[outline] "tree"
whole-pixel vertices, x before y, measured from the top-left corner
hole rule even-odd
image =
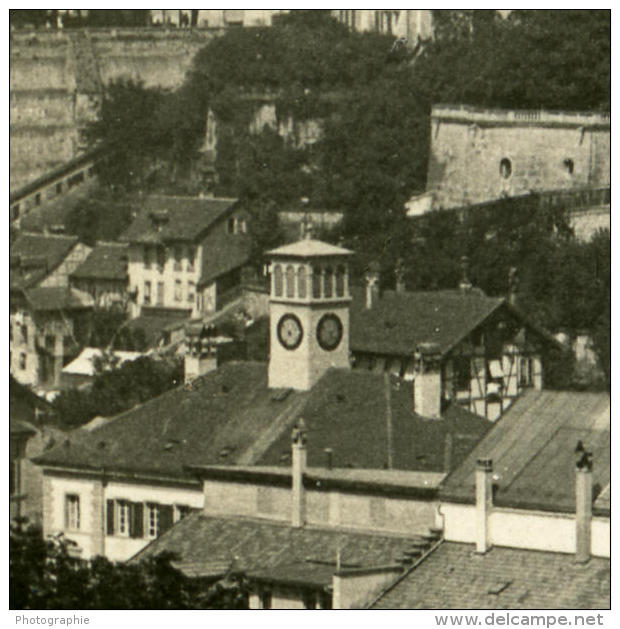
[[[67,428],[78,427],[96,416],[112,416],[159,395],[180,384],[183,377],[183,366],[179,360],[158,360],[148,357],[141,357],[133,361],[129,361],[115,369],[104,371],[95,377],[93,384],[88,390],[69,389],[60,393],[53,401],[52,406],[60,424]]]
[[[173,554],[164,554],[135,563],[113,563],[103,557],[97,557],[88,562],[74,558],[71,551],[75,544],[63,536],[45,539],[40,529],[20,523],[11,523],[9,552],[10,568],[10,590],[9,603],[11,609],[247,609],[247,588],[242,580],[229,578],[205,587],[190,580],[172,566]]]

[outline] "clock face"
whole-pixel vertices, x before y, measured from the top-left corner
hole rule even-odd
[[[300,345],[303,338],[303,329],[300,321],[294,314],[284,314],[278,322],[277,331],[279,342],[287,349],[294,350]]]
[[[325,314],[320,320],[317,326],[317,339],[320,347],[327,351],[331,351],[337,348],[342,338],[343,332],[342,324],[339,318],[333,314]]]

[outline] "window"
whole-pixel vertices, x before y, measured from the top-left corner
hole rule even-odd
[[[146,531],[147,537],[153,539],[159,536],[159,510],[158,505],[154,504],[146,504]]]
[[[65,498],[65,528],[68,530],[79,530],[80,526],[80,500],[78,495],[72,494],[68,494]]]
[[[281,297],[283,292],[283,278],[282,269],[280,265],[276,264],[274,268],[274,295],[277,297]]]
[[[13,206],[13,219],[16,220],[19,218],[20,214],[20,206],[21,205],[17,204]]]
[[[504,157],[500,162],[500,167],[499,171],[502,178],[507,179],[511,176],[512,170],[512,165],[510,160]]]
[[[330,266],[325,269],[324,284],[324,296],[327,298],[331,298],[333,293],[333,270]]]
[[[193,281],[189,281],[188,284],[187,300],[188,302],[193,304],[195,296],[195,282]]]
[[[157,305],[159,306],[163,306],[164,302],[164,283],[162,282],[158,282],[157,285]]]
[[[143,303],[148,306],[151,302],[151,282],[149,281],[145,281],[144,286],[144,294]]]
[[[144,267],[147,269],[151,268],[152,260],[151,255],[151,251],[150,247],[146,246],[145,246],[143,251]]]
[[[196,510],[188,505],[174,505],[174,509],[173,522],[177,522],[183,519],[188,516]]]
[[[238,222],[238,232],[243,234],[247,233],[247,223],[246,219],[239,219]]]
[[[345,266],[338,266],[336,272],[336,289],[335,287],[337,297],[343,297],[344,295],[345,288],[344,284],[345,280]]]
[[[182,271],[182,262],[183,252],[181,246],[174,246],[174,271]]]
[[[236,218],[232,217],[228,219],[227,224],[227,233],[232,234],[236,233],[235,232],[235,219]]]
[[[117,531],[118,535],[125,536],[129,536],[130,530],[130,504],[126,501],[117,501],[116,505],[117,509]]]
[[[453,364],[454,374],[454,384],[456,391],[468,391],[470,387],[471,374],[470,361],[468,357],[464,356],[459,356],[454,358]]]
[[[174,300],[177,301],[181,301],[182,299],[182,284],[181,280],[175,280]]]
[[[21,326],[21,334],[22,342],[25,344],[29,343],[28,342],[28,329],[26,325],[25,324]]]
[[[574,172],[574,162],[572,159],[568,158],[563,161],[564,168],[569,175],[572,175]]]
[[[264,591],[259,594],[260,600],[260,609],[271,609],[272,601],[272,596],[270,591]]]
[[[295,273],[294,268],[291,264],[286,267],[286,297],[291,298],[295,296]]]
[[[320,267],[313,267],[312,282],[312,286],[313,298],[321,298],[321,271]]]
[[[299,266],[297,272],[297,283],[298,297],[302,299],[306,297],[306,270],[304,266]]]
[[[26,354],[22,352],[20,355],[19,364],[19,368],[22,370],[26,370],[27,364],[27,359]]]
[[[196,248],[194,247],[189,247],[188,252],[187,272],[193,272],[194,270],[195,261],[196,253]]]

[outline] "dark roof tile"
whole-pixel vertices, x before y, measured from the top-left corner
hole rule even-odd
[[[610,559],[592,558],[587,564],[576,564],[573,555],[537,551],[495,547],[484,555],[476,554],[473,545],[444,542],[410,573],[399,581],[372,605],[373,609],[602,609],[610,607]]]
[[[64,287],[40,287],[30,289],[25,291],[25,296],[34,311],[42,311],[78,310],[91,308],[93,304],[90,296],[80,291]]]
[[[191,242],[196,242],[203,232],[224,215],[231,208],[235,205],[237,199],[210,198],[150,195],[146,198],[136,217],[121,239],[126,242],[147,243],[161,243],[178,241]]]
[[[590,393],[546,390],[538,391],[529,390],[522,395],[469,454],[464,461],[444,482],[441,492],[443,499],[473,502],[474,496],[476,460],[480,458],[493,459],[497,486],[495,501],[499,506],[509,506],[574,511],[574,469],[576,461],[575,447],[580,440],[586,449],[593,452],[593,482],[601,490],[610,482],[610,397],[605,393]]]
[[[97,243],[89,255],[84,261],[71,275],[72,278],[81,279],[96,279],[126,281],[128,277],[127,268],[127,254],[128,246],[124,243]]]

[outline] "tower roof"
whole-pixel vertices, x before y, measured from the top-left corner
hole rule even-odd
[[[353,251],[314,239],[304,239],[297,242],[280,247],[266,252],[266,255],[273,257],[283,257],[306,258],[320,257],[343,256],[353,255]]]

